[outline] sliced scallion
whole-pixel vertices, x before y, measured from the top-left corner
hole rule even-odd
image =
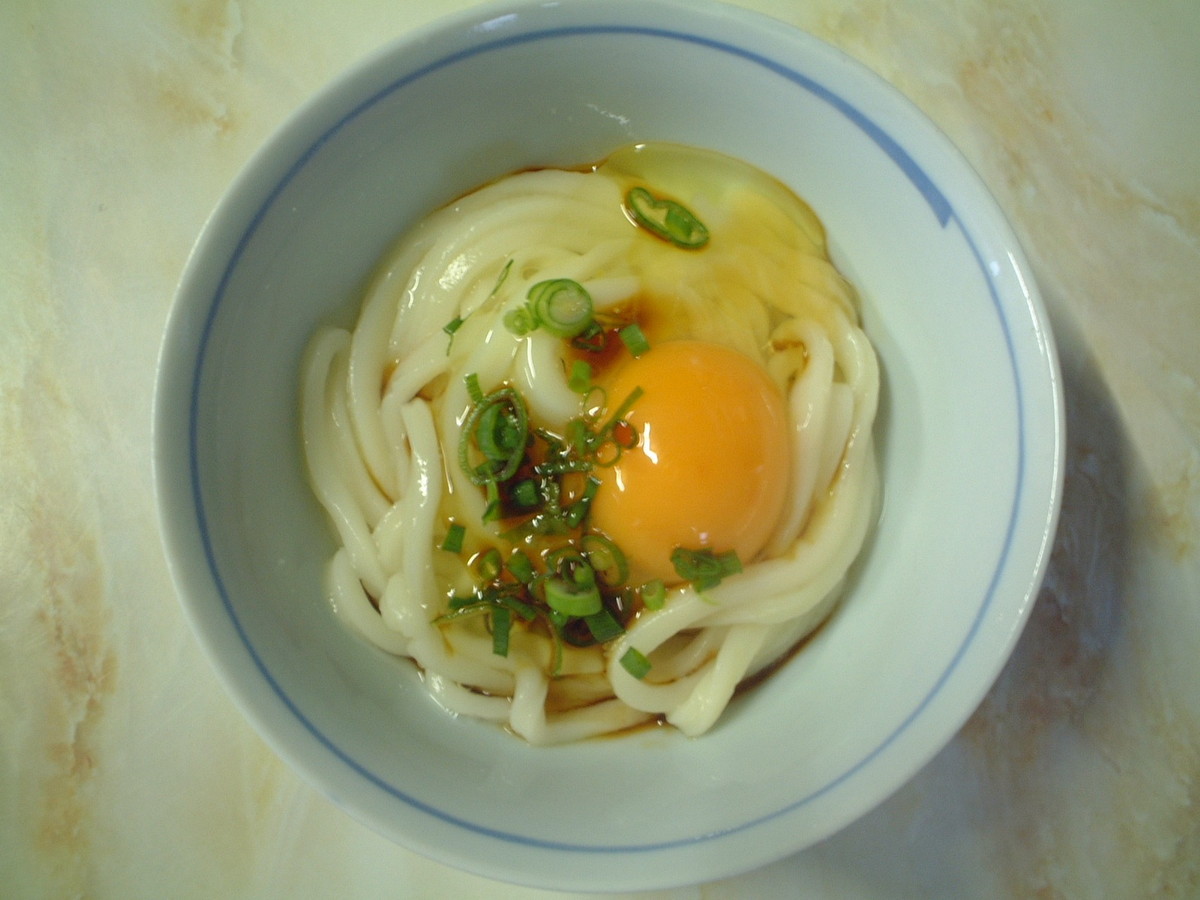
[[[689,209],[673,200],[657,197],[643,187],[634,187],[626,194],[625,203],[634,222],[655,236],[684,249],[699,249],[706,245],[710,237],[708,229]]]
[[[495,606],[491,612],[491,619],[493,646],[493,653],[498,656],[507,657],[512,620],[512,611],[506,606]]]
[[[504,314],[503,323],[506,329],[516,336],[521,337],[536,329],[537,323],[527,306],[511,309]]]
[[[507,278],[513,265],[513,259],[510,258],[500,272],[494,285],[489,295],[489,299],[497,294]]]
[[[593,301],[587,290],[573,279],[562,278],[543,281],[535,284],[530,289],[527,296],[534,320],[547,331],[557,337],[568,339],[583,333],[593,322]]]
[[[457,597],[452,600],[449,612],[439,616],[434,620],[434,624],[443,624],[491,610],[494,605],[477,597],[463,598]],[[455,601],[460,601],[465,599],[470,601],[456,605]]]
[[[569,617],[585,617],[600,611],[603,607],[600,590],[593,580],[591,584],[582,584],[557,576],[545,580],[545,599],[550,608]]]
[[[598,643],[606,643],[624,633],[624,628],[608,609],[603,608],[599,611],[583,618],[593,638]]]
[[[489,480],[484,483],[485,491],[485,498],[487,502],[484,513],[481,518],[483,522],[491,522],[499,520],[501,512],[501,500],[498,486],[496,480]]]
[[[517,505],[525,509],[531,509],[539,505],[540,498],[535,481],[531,479],[522,479],[513,486],[512,493],[512,498]]]
[[[629,647],[620,658],[620,663],[625,670],[635,678],[641,680],[651,671],[651,664],[645,655],[633,647]]]
[[[537,617],[538,613],[537,609],[528,603],[518,599],[511,593],[507,591],[500,591],[496,599],[496,603],[501,604],[509,609],[526,621],[531,621]]]
[[[571,573],[576,570],[587,566],[586,558],[578,549],[568,544],[559,547],[547,554],[545,560],[548,569],[566,577],[574,577]]]
[[[515,550],[507,562],[507,570],[520,582],[527,585],[534,580],[535,572],[531,559],[524,551]]]
[[[604,535],[594,533],[583,536],[581,543],[589,563],[602,581],[609,587],[616,588],[624,584],[629,574],[629,566],[625,555],[617,545]]]
[[[735,551],[728,551],[718,554],[707,548],[695,550],[678,547],[672,553],[670,559],[680,577],[690,582],[697,591],[705,591],[718,585],[725,577],[742,571],[742,565]]]
[[[613,412],[602,428],[601,433],[607,437],[611,434],[612,429],[620,422],[624,420],[626,415],[630,412],[639,399],[643,396],[644,390],[640,387],[635,387],[626,397],[619,407]]]
[[[528,413],[523,399],[519,393],[511,388],[502,388],[476,400],[462,431],[459,446],[459,464],[475,484],[501,483],[514,475],[522,460],[529,434]],[[480,466],[472,467],[469,461],[471,440],[486,458]],[[473,395],[479,389],[476,378],[473,390],[470,381],[473,376],[468,376],[468,389]]]
[[[633,357],[639,358],[650,350],[650,344],[644,333],[638,324],[634,322],[627,325],[620,329],[618,333],[621,340]]]
[[[484,397],[477,374],[472,372],[466,375],[464,379],[469,397],[474,404],[481,403]]]
[[[565,438],[566,446],[577,455],[585,455],[593,437],[589,430],[587,422],[581,418],[573,418],[566,423]]]
[[[494,547],[490,547],[476,558],[475,563],[476,574],[482,582],[492,582],[499,575],[503,565],[501,555],[498,549]]]
[[[589,512],[592,503],[599,489],[601,482],[593,477],[588,477],[583,494],[567,509],[564,517],[567,525],[573,528],[580,525]]]
[[[572,364],[568,379],[568,386],[574,393],[587,394],[592,388],[592,366],[583,359],[575,359]]]
[[[454,523],[450,525],[445,538],[441,546],[443,550],[454,553],[458,553],[462,551],[466,529],[462,524]]]
[[[642,586],[640,590],[640,595],[642,602],[646,609],[651,610],[656,610],[660,609],[664,606],[666,594],[664,582],[660,579],[653,579]]]

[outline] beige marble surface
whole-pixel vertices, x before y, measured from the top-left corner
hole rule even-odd
[[[364,830],[289,772],[241,719],[199,653],[174,598],[159,545],[150,471],[151,405],[157,349],[176,280],[202,222],[250,153],[311,91],[383,41],[466,3],[447,0],[6,0],[0,4],[0,897],[539,897],[548,895],[485,881],[421,859]],[[1070,434],[1064,514],[1048,579],[1009,667],[958,737],[888,803],[818,847],[736,880],[659,894],[664,897],[1200,897],[1200,495],[1200,164],[1200,5],[1193,0],[742,0],[837,44],[894,83],[947,131],[990,185],[1026,245],[1061,342]]]

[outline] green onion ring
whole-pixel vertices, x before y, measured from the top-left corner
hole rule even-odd
[[[686,207],[670,199],[656,197],[644,187],[636,187],[627,192],[625,204],[634,222],[655,236],[684,249],[699,249],[706,245],[710,236],[707,227]]]

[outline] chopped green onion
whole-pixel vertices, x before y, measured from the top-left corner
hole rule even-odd
[[[679,577],[691,582],[697,591],[707,590],[719,584],[725,577],[742,571],[742,566],[735,551],[728,551],[717,555],[710,549],[691,550],[678,546],[672,553],[670,559]]]
[[[498,656],[507,657],[512,620],[512,612],[507,606],[496,606],[491,613],[491,618],[493,645],[493,653]]]
[[[491,547],[475,559],[475,570],[481,581],[488,582],[495,580],[500,573],[503,564],[499,549]]]
[[[531,621],[537,617],[538,613],[537,609],[528,603],[519,600],[509,592],[505,591],[500,591],[496,599],[496,602],[506,607],[514,612],[526,621]]]
[[[497,483],[493,480],[485,481],[485,498],[487,501],[487,505],[481,518],[483,522],[491,522],[496,521],[500,518],[501,508],[501,500]]]
[[[512,498],[518,505],[526,509],[531,509],[539,505],[540,499],[536,484],[532,479],[523,479],[514,486],[512,492]]]
[[[644,390],[640,387],[635,387],[609,418],[601,430],[601,433],[607,436],[618,423],[623,420],[644,393]]]
[[[450,354],[456,332],[460,329],[464,322],[464,318],[460,316],[456,316],[443,327],[443,331],[447,334],[449,339],[447,343],[446,352],[447,357]]]
[[[625,555],[615,543],[603,535],[593,533],[586,535],[580,540],[589,563],[604,583],[610,587],[618,587],[624,584],[629,574],[629,567]]]
[[[644,333],[636,322],[625,326],[618,333],[620,338],[633,357],[638,358],[650,350],[650,345]]]
[[[469,475],[473,483],[480,485],[505,481],[514,475],[523,459],[529,435],[528,414],[523,397],[512,388],[502,388],[476,400],[462,431],[459,446],[459,460],[461,468]],[[472,438],[486,461],[477,468],[469,465],[469,448]],[[474,395],[478,388],[478,379],[472,387],[472,374],[468,379],[468,390]]]
[[[496,402],[485,405],[474,426],[475,438],[480,449],[489,460],[508,460],[515,450],[523,450],[527,436],[527,430],[522,428],[519,417],[504,409],[502,403]]]
[[[561,278],[539,282],[531,287],[527,296],[535,323],[539,325],[555,336],[564,339],[573,338],[586,330],[593,322],[593,302],[591,296],[583,286],[572,279]]]
[[[635,187],[626,194],[625,203],[634,222],[656,236],[684,249],[698,249],[706,245],[709,239],[708,229],[693,213],[684,206],[670,199],[656,197],[643,187]]]
[[[460,524],[454,523],[450,525],[445,538],[441,546],[443,550],[454,553],[458,553],[462,550],[466,530],[464,526]]]
[[[604,467],[610,467],[620,459],[623,450],[637,445],[637,432],[625,421],[625,417],[632,409],[644,392],[641,387],[635,387],[617,409],[613,411],[591,440],[595,449],[592,458],[595,464]],[[622,423],[629,427],[626,434]]]
[[[548,553],[545,560],[548,569],[562,575],[567,576],[575,570],[587,566],[586,558],[579,550],[570,545],[563,545]]]
[[[598,492],[601,483],[599,479],[588,477],[584,492],[567,510],[564,518],[569,527],[577,527],[587,515],[595,496]]]
[[[503,459],[506,455],[506,449],[501,446],[502,442],[506,442],[506,436],[502,433],[503,425],[501,404],[495,403],[489,403],[482,406],[479,415],[474,418],[474,426],[472,430],[480,449],[488,459]]]
[[[665,602],[666,592],[664,582],[660,579],[653,579],[642,586],[640,590],[641,599],[646,609],[653,610],[657,610],[662,608]]]
[[[474,596],[465,598],[453,597],[450,604],[450,611],[434,619],[434,624],[443,624],[493,609],[493,604]]]
[[[606,643],[624,633],[624,628],[608,609],[602,608],[599,612],[586,616],[584,620],[593,638],[599,643]]]
[[[620,663],[630,675],[639,680],[643,679],[651,669],[651,664],[645,655],[633,647],[629,647],[620,659]]]
[[[585,454],[592,439],[586,422],[580,417],[567,421],[565,438],[567,446],[577,454]]]
[[[569,387],[574,393],[586,394],[591,390],[592,366],[584,360],[578,359],[573,361],[568,380]]]
[[[508,331],[517,337],[521,337],[535,330],[538,324],[528,307],[523,306],[508,311],[503,318],[503,324]]]
[[[521,550],[516,550],[510,557],[507,564],[508,571],[520,582],[527,585],[534,580],[535,572],[533,564],[529,556]]]
[[[468,394],[473,404],[477,404],[482,402],[484,398],[480,385],[477,373],[470,373],[464,378]]]
[[[513,259],[510,258],[501,271],[489,295],[489,299],[497,294],[508,276],[513,264]]]
[[[601,595],[598,587],[593,580],[588,584],[573,583],[561,577],[552,577],[545,581],[545,596],[547,604],[555,611],[571,617],[585,617],[600,611],[603,607]]]

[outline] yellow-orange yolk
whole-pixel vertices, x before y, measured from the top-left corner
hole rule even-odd
[[[674,548],[735,550],[744,563],[758,555],[781,515],[788,483],[789,440],[786,410],[780,391],[757,362],[730,348],[707,342],[688,340],[655,344],[646,354],[621,366],[604,384],[611,405],[617,406],[638,387],[643,392],[626,417],[639,433],[637,446],[624,452],[614,466],[596,469],[602,482],[591,508],[591,524],[612,539],[627,556],[635,583],[657,577],[668,583],[680,580],[669,558]]]

